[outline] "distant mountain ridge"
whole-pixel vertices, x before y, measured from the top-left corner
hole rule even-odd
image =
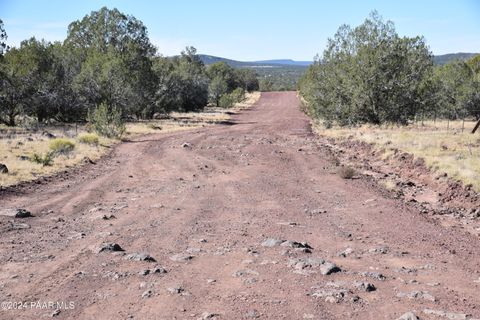
[[[255,68],[270,67],[275,67],[306,68],[314,62],[312,61],[297,61],[290,59],[277,59],[254,61],[240,61],[226,58],[203,54],[199,54],[200,58],[205,65],[208,65],[219,62],[224,62],[232,67],[237,68],[251,67]],[[454,60],[467,60],[480,53],[451,53],[449,54],[439,55],[435,55],[433,59],[435,65],[441,65],[445,64]]]
[[[290,59],[274,59],[272,60],[266,60],[254,61],[255,63],[264,64],[272,64],[287,65],[304,66],[308,66],[314,62],[312,61],[297,61]]]
[[[201,60],[205,65],[208,65],[219,62],[224,62],[231,66],[236,68],[247,67],[297,67],[304,68],[308,66],[314,62],[312,61],[295,61],[291,59],[277,59],[257,61],[239,61],[220,57],[202,54],[198,54]]]
[[[456,60],[463,60],[461,61],[467,60],[479,54],[480,53],[449,53],[451,54],[438,55],[434,56],[434,63],[437,65],[443,65],[449,62]]]

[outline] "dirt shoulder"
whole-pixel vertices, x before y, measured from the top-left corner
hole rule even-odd
[[[299,109],[299,101],[294,92],[263,93],[255,107],[232,116],[232,123],[182,132],[152,135],[119,145],[110,156],[78,173],[54,180],[38,188],[0,197],[0,207],[5,210],[0,217],[0,296],[2,301],[73,302],[74,308],[62,307],[0,311],[1,319],[33,319],[54,315],[61,319],[142,319],[373,319],[377,318],[394,319],[411,310],[423,319],[441,319],[448,312],[467,319],[479,318],[480,242],[478,237],[458,227],[447,227],[399,199],[395,199],[380,189],[374,180],[366,178],[346,180],[336,175],[336,166],[323,140],[312,133],[308,119]],[[20,219],[6,214],[18,208],[28,209],[35,217]]]
[[[321,136],[321,145],[327,149],[335,163],[354,168],[360,174],[378,183],[379,187],[384,188],[391,197],[400,199],[423,214],[429,215],[449,225],[456,225],[467,230],[475,235],[480,236],[480,194],[470,185],[466,185],[460,181],[450,177],[445,173],[435,172],[427,166],[424,160],[409,153],[395,148],[388,155],[385,149],[373,144],[358,140],[352,137],[336,138]]]

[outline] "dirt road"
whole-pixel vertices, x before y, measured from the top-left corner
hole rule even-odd
[[[459,229],[444,227],[394,199],[390,199],[365,179],[345,180],[338,176],[318,138],[311,134],[307,117],[301,113],[296,93],[265,93],[255,107],[234,117],[234,125],[212,127],[194,131],[152,136],[118,146],[111,157],[87,167],[83,173],[75,173],[16,195],[4,194],[0,200],[0,209],[26,208],[35,215],[22,220],[0,215],[0,301],[11,303],[1,306],[15,308],[14,302],[26,302],[23,310],[0,310],[0,319],[36,319],[53,316],[63,319],[394,319],[411,310],[422,319],[469,319],[445,312],[464,313],[480,319],[480,239]],[[52,307],[48,302],[63,303]]]

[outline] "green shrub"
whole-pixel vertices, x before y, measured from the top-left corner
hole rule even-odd
[[[97,134],[91,133],[83,133],[85,134],[80,134],[78,137],[79,142],[82,143],[92,145],[98,145],[99,143],[99,138]]]
[[[51,140],[49,144],[49,147],[52,152],[56,154],[66,154],[72,151],[75,147],[75,143],[72,141],[67,139],[61,138],[56,138],[52,140]]]
[[[44,166],[48,166],[52,165],[54,156],[53,152],[48,152],[43,156],[40,154],[34,153],[30,159],[31,161],[36,163],[41,164]]]
[[[239,87],[232,91],[230,94],[234,100],[236,102],[240,102],[244,100],[245,96],[245,91],[244,89]]]
[[[220,98],[219,102],[219,106],[222,108],[231,108],[236,102],[234,97],[230,94],[225,94]]]
[[[105,103],[101,103],[93,112],[89,112],[88,119],[93,129],[99,134],[106,137],[111,138],[120,138],[124,134],[126,129],[125,124],[122,118],[122,113],[120,109],[114,107],[110,108]]]

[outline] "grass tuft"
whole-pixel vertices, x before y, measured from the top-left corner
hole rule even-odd
[[[67,154],[74,150],[75,146],[74,142],[68,139],[62,138],[56,138],[52,140],[51,140],[49,144],[49,147],[52,152],[56,154]]]
[[[91,133],[83,133],[78,136],[78,140],[81,144],[82,143],[90,145],[95,145],[95,146],[99,144],[99,137],[97,134]]]

